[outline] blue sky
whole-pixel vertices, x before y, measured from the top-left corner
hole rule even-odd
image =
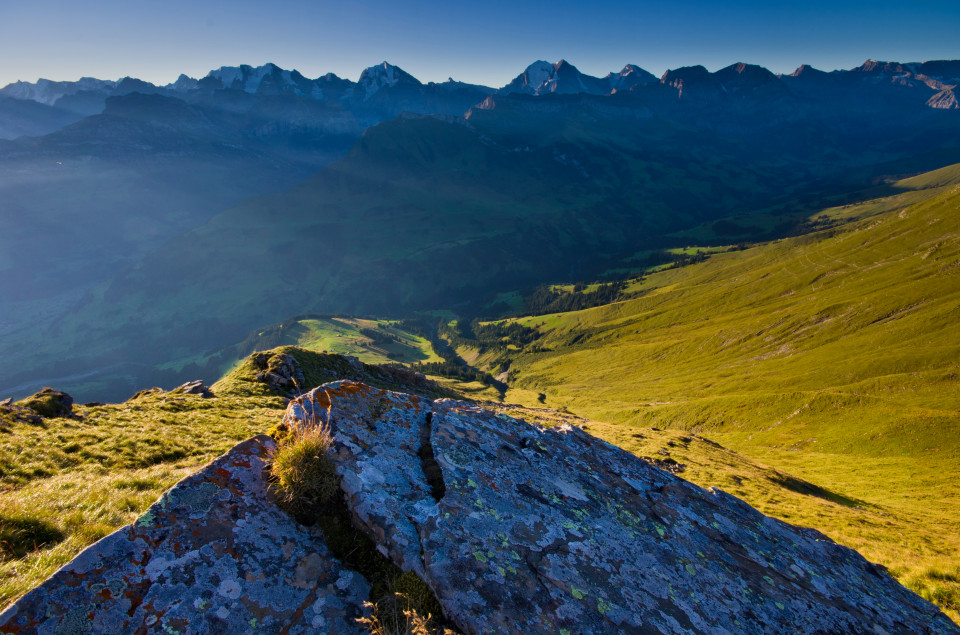
[[[327,72],[356,80],[363,68],[387,60],[425,81],[459,80],[501,87],[536,59],[567,60],[585,72],[600,76],[633,62],[659,76],[665,69],[700,63],[714,70],[738,61],[761,64],[776,72],[789,72],[804,62],[826,70],[855,67],[868,58],[901,61],[960,58],[960,0],[851,2],[816,0],[789,3],[749,1],[713,2],[686,0],[659,3],[617,0],[571,1],[486,0],[482,2],[363,0],[332,2],[325,0],[278,0],[269,4],[247,0],[167,0],[158,3],[133,0],[0,0],[0,86],[19,79],[74,80],[84,75],[112,79],[128,75],[161,84],[173,81],[181,72],[198,78],[217,66],[273,62],[313,78]]]

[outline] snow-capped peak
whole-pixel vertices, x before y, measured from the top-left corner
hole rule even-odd
[[[208,83],[211,79],[218,82],[222,88],[238,90],[253,94],[258,92],[265,78],[270,77],[275,84],[282,86],[294,86],[294,92],[301,93],[300,89],[295,87],[296,83],[291,72],[280,68],[271,62],[261,66],[255,67],[243,64],[238,67],[224,66],[210,72],[205,79]]]
[[[41,78],[35,83],[24,82],[20,81],[8,85],[0,90],[0,94],[15,98],[35,101],[49,105],[53,105],[57,100],[66,95],[72,95],[82,91],[99,92],[107,92],[116,87],[117,82],[110,80],[102,80],[90,77],[83,77],[79,80],[74,82],[66,81],[53,81]]]
[[[380,64],[369,67],[362,72],[357,84],[359,92],[365,102],[367,100],[384,87],[391,87],[401,83],[407,83],[417,85],[422,85],[419,81],[401,69],[385,61]]]
[[[184,74],[181,74],[175,82],[169,84],[164,88],[179,92],[183,92],[195,89],[198,85],[198,80],[190,77]]]
[[[607,81],[583,74],[575,67],[565,60],[561,60],[554,64],[540,60],[527,67],[525,71],[506,86],[498,91],[503,94],[516,93],[523,93],[533,95],[540,95],[548,93],[574,94],[578,93],[599,94],[607,94],[610,89]]]
[[[534,63],[527,67],[523,75],[527,87],[531,93],[535,93],[542,85],[546,83],[555,76],[555,68],[553,64],[541,60]]]

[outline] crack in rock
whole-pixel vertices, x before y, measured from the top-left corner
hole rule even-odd
[[[430,492],[435,501],[439,503],[446,493],[446,486],[444,482],[442,469],[436,459],[430,439],[433,419],[433,412],[428,412],[421,427],[420,436],[420,446],[417,452],[423,473],[430,487]]]

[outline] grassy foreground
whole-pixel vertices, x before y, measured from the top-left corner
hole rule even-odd
[[[7,411],[2,415],[5,431],[0,436],[0,609],[31,589],[91,543],[133,520],[178,480],[194,472],[243,438],[270,431],[282,418],[285,400],[255,380],[256,366],[249,358],[213,387],[215,399],[156,390],[142,392],[123,404],[74,408],[74,417],[50,417],[34,422],[15,421]],[[942,552],[943,565],[930,565],[932,551],[918,552],[913,541],[891,542],[876,526],[934,545],[944,542],[926,518],[910,520],[894,510],[823,485],[816,474],[805,479],[781,467],[774,469],[690,432],[588,421],[558,410],[489,403],[489,407],[544,424],[571,423],[703,486],[717,486],[741,497],[764,512],[797,524],[815,527],[879,562],[889,562],[891,556],[903,557],[904,565],[892,568],[895,576],[935,601],[957,620],[956,597],[949,585],[960,577],[960,568]],[[283,346],[272,354],[291,353],[298,359],[311,386],[355,370],[342,358]],[[367,383],[399,388],[367,365],[363,367]]]
[[[40,417],[24,409],[0,407],[0,608],[27,592],[93,542],[132,521],[177,481],[195,472],[245,438],[271,431],[281,421],[287,400],[256,380],[258,369],[250,357],[210,389],[217,397],[211,398],[157,389],[141,391],[125,402],[92,407],[76,406],[71,417]],[[292,354],[298,361],[310,387],[347,375],[384,388],[401,389],[404,378],[372,366],[351,364],[341,356],[320,354],[292,347],[281,347],[271,351],[270,365],[282,354]],[[439,390],[433,396],[449,396],[453,393]],[[408,391],[425,389],[414,385]]]
[[[159,391],[145,393],[124,403],[89,408],[77,406],[74,418],[46,418],[39,424],[9,422],[8,432],[0,436],[0,605],[4,605],[34,587],[88,545],[133,520],[177,481],[191,474],[239,442],[278,423],[284,400],[274,395],[221,395],[214,399]]]

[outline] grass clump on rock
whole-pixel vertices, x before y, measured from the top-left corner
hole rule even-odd
[[[272,475],[276,479],[275,490],[280,504],[298,519],[315,515],[324,506],[332,502],[339,492],[339,478],[335,471],[335,465],[329,454],[332,443],[332,437],[327,426],[316,425],[297,429],[280,444],[272,464]]]
[[[340,479],[331,452],[333,437],[329,427],[314,420],[307,420],[289,426],[281,424],[271,429],[271,434],[278,442],[278,448],[273,458],[271,472],[274,493],[280,506],[300,523],[320,528],[329,549],[346,567],[363,575],[371,584],[370,602],[371,616],[358,621],[373,633],[393,635],[425,635],[455,633],[443,616],[441,607],[431,589],[412,571],[404,572],[376,549],[375,543],[355,525],[340,488]]]

